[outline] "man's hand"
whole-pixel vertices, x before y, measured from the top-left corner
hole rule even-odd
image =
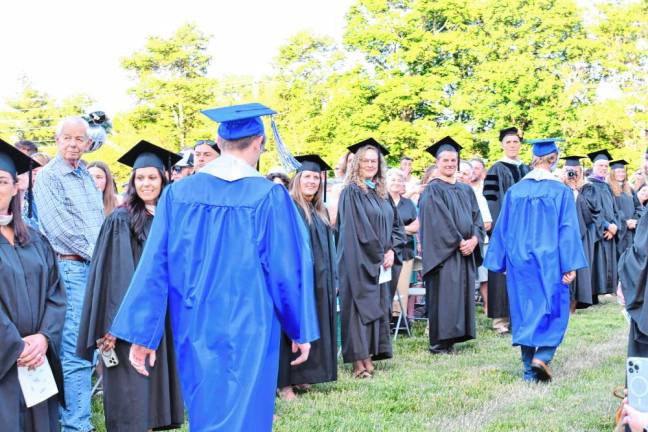
[[[296,359],[290,363],[293,367],[294,366],[304,363],[308,358],[311,346],[310,343],[299,344],[293,341],[292,344],[292,352],[295,353],[300,352],[300,356]]]
[[[622,289],[621,284],[619,281],[616,292],[618,302],[623,306],[625,306],[625,298]]]
[[[611,240],[615,237],[614,236],[611,232],[606,230],[603,234],[603,238],[606,240]]]
[[[156,355],[155,350],[149,349],[140,345],[132,344],[130,349],[129,356],[129,360],[134,369],[140,374],[145,376],[149,376],[149,373],[147,369],[145,363],[148,356],[149,358],[149,366],[152,367],[154,366],[156,359]]]
[[[44,363],[46,354],[48,347],[48,342],[44,335],[37,333],[33,335],[27,336],[22,340],[26,343],[18,359],[17,364],[18,366],[27,367],[31,369],[35,369]]]
[[[616,235],[618,228],[616,224],[610,224],[606,230],[612,234],[612,236]]]
[[[387,269],[393,266],[394,262],[394,251],[392,250],[388,250],[384,255],[383,268]]]
[[[462,240],[459,246],[459,249],[463,256],[468,256],[473,253],[474,250],[478,243],[478,239],[474,236],[467,240]]]
[[[569,271],[571,272],[564,273],[562,278],[562,282],[565,284],[569,284],[574,281],[574,280],[576,276],[576,272],[574,271]]]
[[[637,224],[637,220],[635,219],[630,219],[626,221],[626,224],[629,230],[633,230],[636,229]]]

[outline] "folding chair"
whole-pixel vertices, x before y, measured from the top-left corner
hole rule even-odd
[[[411,332],[409,327],[409,323],[407,319],[407,305],[403,306],[402,299],[400,293],[397,288],[394,298],[394,300],[397,300],[400,306],[400,311],[395,328],[394,335],[394,340],[396,340],[398,336],[399,331],[401,322],[404,322],[407,333],[410,338],[411,336]]]

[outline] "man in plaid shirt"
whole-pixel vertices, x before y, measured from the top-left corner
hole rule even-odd
[[[66,408],[61,410],[61,420],[63,431],[89,431],[93,429],[90,419],[91,385],[91,363],[76,356],[76,348],[81,311],[84,301],[89,264],[98,234],[104,219],[102,196],[80,158],[89,147],[88,123],[80,117],[70,117],[61,121],[56,131],[57,155],[40,173],[34,192],[42,229],[57,254],[61,276],[65,285],[67,297],[67,308],[60,356],[63,368]]]

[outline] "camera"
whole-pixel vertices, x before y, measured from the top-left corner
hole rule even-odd
[[[569,171],[568,169],[567,174],[568,179],[576,179],[577,175],[578,175],[576,171],[570,170]]]

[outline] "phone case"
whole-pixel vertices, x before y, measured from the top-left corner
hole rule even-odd
[[[627,375],[628,401],[631,407],[643,412],[648,412],[648,359],[640,357],[629,357],[627,360]]]
[[[104,352],[104,351],[99,350],[100,353],[105,367],[109,368],[119,365],[119,360],[113,348],[112,350]]]

